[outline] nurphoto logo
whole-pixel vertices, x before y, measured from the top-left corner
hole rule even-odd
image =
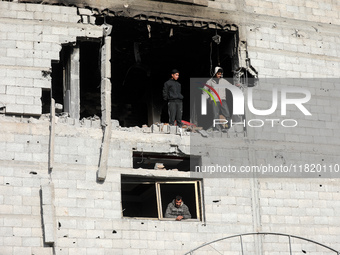
[[[201,95],[201,115],[207,115],[207,100],[209,96],[217,107],[218,102],[222,107],[222,101],[219,94],[217,93],[216,89],[227,89],[231,92],[233,99],[233,115],[245,115],[245,105],[246,105],[251,113],[258,116],[268,116],[274,113],[277,109],[280,101],[281,116],[287,116],[287,105],[294,105],[306,116],[310,116],[312,115],[307,109],[304,104],[310,101],[311,97],[311,93],[307,89],[295,87],[279,87],[281,88],[273,87],[272,90],[272,103],[270,109],[255,109],[253,95],[254,88],[250,87],[247,88],[247,100],[245,104],[245,97],[241,89],[231,84],[226,83],[224,84],[218,84],[213,87],[206,84],[203,85],[210,90],[200,88],[203,92]],[[262,127],[265,122],[270,122],[272,126],[274,126],[274,122],[279,121],[283,127],[293,127],[297,126],[297,120],[293,119],[266,119],[264,120],[260,119],[249,119],[242,122],[233,124],[243,124],[244,126],[247,124],[251,127]],[[213,127],[219,124],[226,124],[233,126],[232,120],[229,121],[225,119],[213,119]],[[301,95],[299,98],[290,98],[288,94]]]

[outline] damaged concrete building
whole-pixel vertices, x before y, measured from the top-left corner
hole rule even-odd
[[[88,0],[15,0],[0,2],[0,254],[32,255],[59,254],[94,254],[98,255],[121,254],[248,254],[340,254],[340,181],[339,130],[340,89],[338,81],[340,66],[340,3],[333,0],[322,1],[310,0],[183,0],[179,1],[135,0],[92,1]],[[273,79],[281,86],[299,87],[309,91],[312,97],[304,106],[312,115],[302,114],[302,105],[289,106],[283,117],[279,110],[261,118],[247,107],[242,118],[244,124],[231,127],[227,133],[199,133],[163,124],[168,118],[166,105],[161,96],[162,87],[173,67],[180,70],[184,104],[183,120],[194,121],[197,114],[190,105],[190,77],[210,77],[212,68],[217,65],[223,67],[225,76],[243,85],[245,96],[251,90],[255,108],[269,109],[272,102],[272,86],[261,79]],[[221,161],[230,166],[280,166],[294,171],[294,175],[275,172],[263,179],[257,174],[224,178],[220,176],[192,173],[192,165],[212,166]],[[163,217],[167,204],[180,193],[192,216],[190,220],[175,221]],[[297,125],[290,129],[289,120],[295,120]],[[281,104],[280,111],[287,105]]]

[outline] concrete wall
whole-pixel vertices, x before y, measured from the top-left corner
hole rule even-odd
[[[300,20],[330,24],[339,25],[339,11],[340,7],[339,3],[332,1],[324,1],[322,2],[310,0],[302,0],[298,2],[289,0],[285,1],[280,1],[270,0],[266,1],[256,0],[244,0],[240,1],[232,0],[221,0],[217,1],[211,1],[208,6],[212,8],[239,11],[243,11],[250,14],[254,13],[260,16],[268,16],[272,19],[276,17],[290,20]],[[242,5],[243,9],[239,9]]]
[[[20,119],[1,117],[0,122],[2,130],[0,142],[6,153],[1,153],[1,207],[1,242],[3,254],[52,254],[52,248],[44,246],[42,218],[47,212],[41,212],[41,189],[53,183],[54,187],[55,227],[55,254],[181,254],[206,242],[234,234],[254,232],[275,232],[301,236],[338,248],[339,228],[339,179],[295,178],[204,178],[205,222],[180,222],[122,218],[120,179],[121,174],[135,174],[147,176],[190,177],[190,173],[155,170],[131,169],[133,148],[144,149],[149,151],[166,152],[170,151],[169,144],[178,144],[181,150],[188,151],[189,136],[145,133],[141,130],[116,128],[112,133],[108,172],[105,182],[98,182],[96,177],[102,132],[98,127],[75,126],[67,123],[57,123],[55,142],[55,165],[50,175],[48,169],[48,143],[49,139],[48,120]],[[253,253],[261,249],[266,252],[281,254],[288,253],[288,239],[272,237],[263,238],[264,245],[260,245],[260,241],[246,236],[243,241],[245,251]],[[233,143],[232,149],[225,151],[224,158],[232,159],[231,164],[235,164],[239,161],[246,165],[254,164],[245,142],[237,138],[227,138],[228,142]],[[240,243],[238,239],[232,239],[203,249],[202,254],[214,254],[213,249],[221,249],[231,254],[240,254]],[[316,252],[318,248],[301,241],[294,241],[293,250],[303,249]],[[256,157],[258,161],[267,159],[259,150]],[[216,146],[208,149],[211,154],[220,150]],[[275,153],[275,148],[267,149],[263,153]],[[213,160],[212,157],[204,156],[203,161]]]
[[[51,71],[51,60],[58,60],[62,44],[75,43],[77,37],[88,37],[99,38],[103,35],[102,28],[91,25],[82,25],[82,18],[85,15],[77,15],[77,8],[34,4],[22,4],[0,1],[0,16],[1,20],[0,35],[1,40],[0,44],[1,48],[0,57],[0,102],[6,106],[6,112],[16,114],[38,115],[41,114],[41,101],[42,89],[51,89],[51,78],[49,74]]]
[[[120,183],[120,174],[133,174],[190,178],[190,173],[152,170],[132,169],[132,154],[133,148],[150,152],[168,152],[174,149],[169,144],[177,144],[181,151],[190,154],[190,135],[150,133],[150,129],[112,128],[107,176],[104,182],[98,182],[96,177],[103,134],[98,121],[65,119],[58,118],[55,129],[54,166],[51,172],[48,168],[50,130],[48,117],[42,115],[41,119],[0,116],[0,238],[1,254],[54,254],[78,254],[182,254],[208,241],[235,234],[263,231],[286,233],[312,239],[339,250],[340,224],[338,213],[340,206],[339,180],[336,173],[331,178],[303,175],[298,178],[203,178],[206,222],[180,222],[122,218]],[[339,64],[339,6],[334,1],[330,4],[313,1],[299,1],[299,6],[291,1],[209,1],[209,8],[239,13],[233,19],[239,27],[241,41],[245,41],[248,57],[261,78],[333,78],[338,76]],[[77,36],[98,38],[102,36],[102,28],[85,22],[94,22],[90,11],[78,8],[35,4],[24,4],[2,1],[0,5],[0,102],[6,105],[6,113],[36,115],[41,113],[41,88],[51,88],[50,76],[43,77],[42,71],[50,71],[52,60],[58,60],[62,44],[76,41]],[[217,139],[226,142],[221,146],[211,144],[196,134],[193,138],[202,140],[205,148],[202,159],[202,163],[213,164],[216,158],[235,165],[326,163],[330,165],[339,164],[339,88],[336,83],[323,83],[321,88],[315,83],[308,87],[313,97],[306,107],[313,113],[311,117],[306,117],[291,109],[287,118],[297,118],[299,126],[289,132],[282,128],[271,128],[247,129],[247,137],[239,136],[233,130]],[[250,254],[288,254],[287,239],[269,236],[243,239],[244,249]],[[229,254],[240,254],[240,241],[234,239],[205,248],[200,254],[216,254],[216,249]],[[255,105],[269,106],[271,86],[261,83],[254,89]],[[292,250],[329,254],[316,247],[295,239]],[[248,110],[247,118],[255,118]],[[281,117],[278,112],[273,117]]]

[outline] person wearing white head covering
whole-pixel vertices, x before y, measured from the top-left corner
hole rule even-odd
[[[214,76],[205,83],[210,86],[215,89],[215,90],[219,95],[222,102],[222,106],[218,101],[216,105],[212,103],[213,117],[215,119],[220,119],[220,115],[224,116],[225,118],[228,122],[225,127],[228,129],[231,128],[229,124],[231,119],[231,115],[229,109],[226,98],[226,88],[220,88],[215,86],[219,85],[228,84],[232,85],[225,79],[221,77],[223,77],[223,70],[220,66],[215,66]],[[219,124],[213,129],[216,130],[221,131],[223,127],[224,126]],[[212,94],[212,90],[209,87],[205,86],[204,89],[210,91]],[[210,102],[214,101],[213,100],[210,96]]]

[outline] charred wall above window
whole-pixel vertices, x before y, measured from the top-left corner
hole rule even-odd
[[[190,19],[195,20],[204,20],[208,22],[214,22],[218,23],[231,24],[228,15],[226,18],[226,12],[218,9],[207,7],[209,0],[131,0],[127,0],[123,3],[118,0],[96,0],[98,1],[87,0],[18,0],[19,3],[43,3],[43,4],[67,6],[73,7],[90,9],[94,15],[108,15],[132,18],[142,14],[147,14],[151,16],[164,17],[172,18],[176,20]]]

